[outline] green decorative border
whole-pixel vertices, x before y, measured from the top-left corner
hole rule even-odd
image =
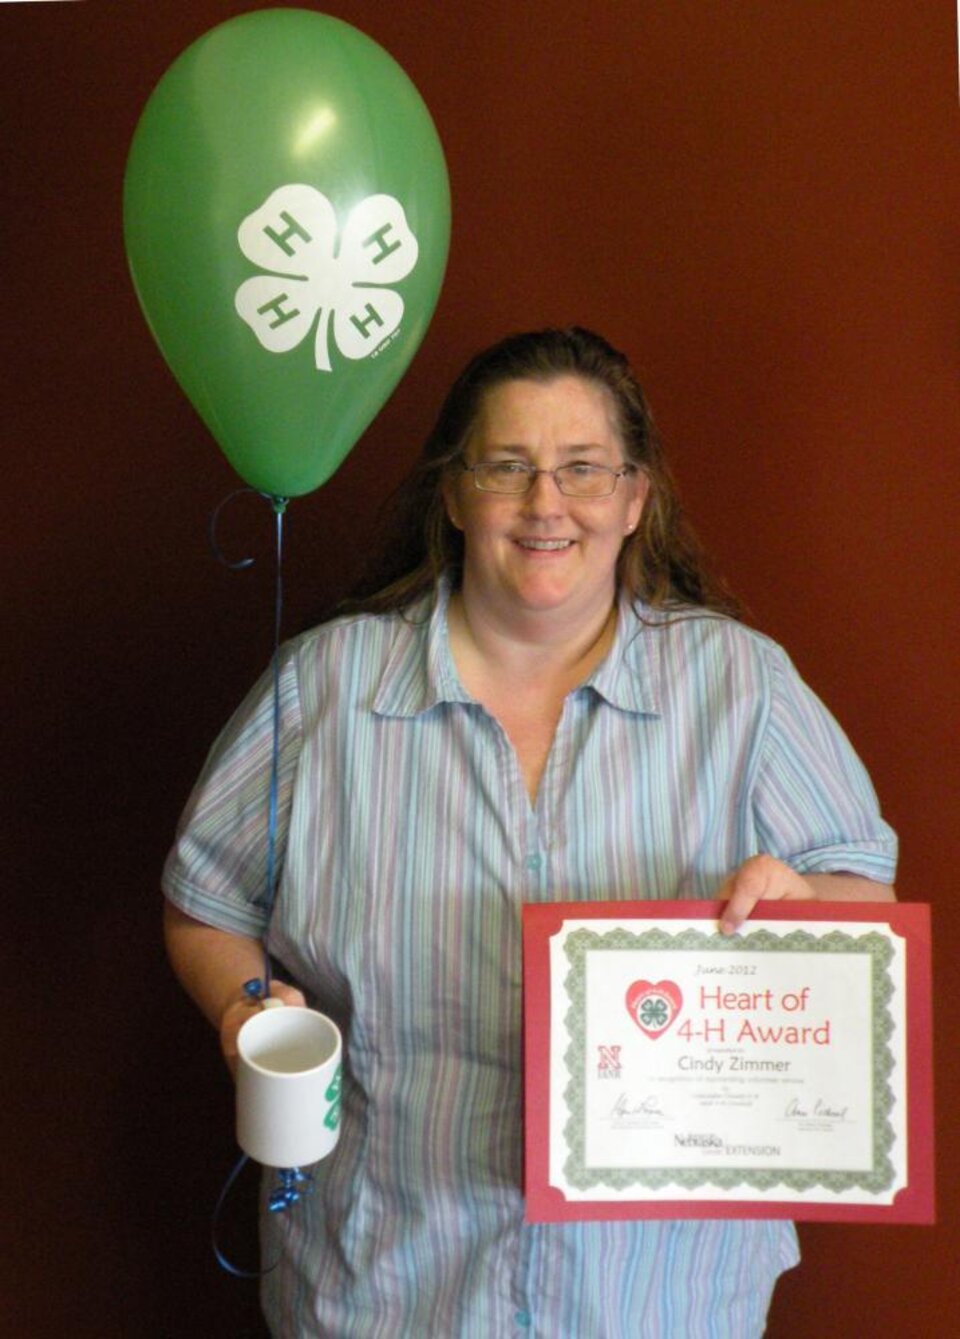
[[[568,1154],[563,1171],[569,1184],[582,1192],[601,1185],[620,1192],[635,1186],[656,1192],[674,1183],[688,1192],[706,1184],[726,1191],[742,1184],[764,1192],[783,1186],[800,1193],[821,1186],[834,1193],[858,1188],[876,1196],[891,1189],[897,1177],[890,1156],[896,1138],[889,1118],[896,1101],[889,1082],[895,1064],[889,1044],[895,1028],[889,1005],[894,992],[889,970],[895,952],[889,939],[874,930],[858,936],[834,930],[820,937],[800,929],[781,936],[764,928],[733,938],[690,928],[672,934],[657,927],[637,934],[620,927],[602,934],[584,928],[570,933],[563,947],[570,965],[565,985],[571,1006],[564,1020],[569,1044],[564,1057],[569,1080],[564,1095],[569,1116],[563,1132]],[[586,954],[600,950],[687,951],[701,953],[787,952],[858,953],[870,957],[873,1016],[873,1163],[867,1171],[718,1168],[588,1168],[585,1160],[586,1016]]]

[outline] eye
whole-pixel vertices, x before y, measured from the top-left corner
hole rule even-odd
[[[506,460],[502,461],[487,462],[484,467],[491,476],[503,478],[514,478],[528,473],[529,467],[523,462],[515,460]]]
[[[591,478],[600,472],[604,472],[604,467],[599,466],[586,462],[578,461],[580,462],[573,462],[564,467],[570,477],[579,478]]]

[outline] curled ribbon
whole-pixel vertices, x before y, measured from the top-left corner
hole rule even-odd
[[[313,1189],[313,1176],[296,1167],[286,1169],[278,1169],[278,1183],[269,1196],[268,1207],[271,1212],[282,1212],[296,1203]]]

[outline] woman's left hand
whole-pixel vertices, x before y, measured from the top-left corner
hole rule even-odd
[[[887,901],[895,900],[894,888],[860,876],[841,873],[802,875],[772,856],[761,854],[750,858],[727,878],[715,895],[726,902],[719,927],[722,934],[735,934],[760,900],[790,900]]]

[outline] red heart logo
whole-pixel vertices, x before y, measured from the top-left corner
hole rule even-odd
[[[644,980],[636,980],[628,989],[625,1003],[631,1018],[648,1037],[655,1039],[667,1031],[679,1013],[682,1006],[682,993],[674,982],[667,980],[654,983]]]

